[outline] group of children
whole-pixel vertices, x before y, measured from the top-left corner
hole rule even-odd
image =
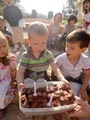
[[[59,50],[61,46],[61,44],[65,43],[63,44],[65,44],[66,40],[66,36],[75,29],[75,23],[77,22],[77,18],[76,15],[72,14],[70,14],[67,20],[67,23],[64,28],[62,25],[62,14],[59,12],[60,13],[56,13],[53,18],[52,21],[48,27],[49,33],[48,39],[47,42],[47,47],[48,49],[52,49]],[[62,46],[63,48],[63,45]]]
[[[55,59],[52,53],[48,50],[47,50],[46,46],[48,34],[48,32],[47,28],[43,23],[39,22],[35,22],[31,24],[28,30],[28,34],[30,42],[30,46],[22,55],[18,66],[17,75],[16,74],[16,60],[15,55],[14,55],[9,52],[9,48],[7,40],[1,32],[0,33],[0,71],[1,69],[0,76],[0,90],[2,97],[0,97],[0,114],[5,112],[4,111],[5,107],[9,104],[11,99],[8,100],[8,94],[12,96],[10,89],[11,91],[13,86],[12,83],[16,78],[18,87],[20,90],[23,86],[24,88],[24,79],[29,77],[30,78],[34,80],[38,79],[39,78],[43,78],[47,80],[52,80],[48,77],[47,73],[47,70],[50,64],[54,73],[54,74],[58,80],[58,81],[62,81],[66,84],[70,84],[72,89],[74,90],[75,95],[77,95],[81,97],[82,99],[86,100],[87,98],[86,90],[90,76],[90,61],[88,57],[84,55],[83,54],[87,48],[90,41],[90,37],[88,33],[84,30],[79,29],[75,30],[68,35],[66,41],[66,52],[62,54]],[[83,76],[81,79],[81,74],[83,74]]]
[[[74,30],[74,25],[73,27],[73,31],[68,31],[67,28],[70,30],[68,27],[70,26],[68,24],[65,28],[65,29],[68,35],[67,34],[66,41],[66,46],[65,48],[66,52],[60,55],[55,58],[52,53],[52,52],[47,49],[48,30],[46,26],[43,23],[39,22],[32,22],[28,30],[28,36],[30,41],[30,45],[25,52],[24,51],[21,57],[18,66],[18,71],[17,69],[16,60],[16,56],[10,52],[10,46],[8,45],[8,41],[10,41],[7,36],[5,38],[6,33],[10,37],[12,37],[12,35],[6,32],[5,27],[4,28],[0,27],[1,31],[0,34],[0,93],[0,120],[3,116],[5,111],[6,106],[11,103],[12,100],[14,95],[15,87],[14,82],[17,81],[18,88],[20,89],[24,87],[25,79],[29,77],[30,78],[34,80],[36,80],[39,78],[43,78],[48,81],[55,81],[53,80],[63,81],[65,85],[66,84],[70,84],[70,85],[73,90],[75,95],[77,95],[83,99],[84,101],[88,100],[88,98],[86,90],[89,82],[90,76],[90,59],[88,56],[84,55],[84,53],[88,47],[88,46],[90,42],[90,36],[88,32],[84,29],[78,29]],[[76,17],[71,15],[69,19],[68,20],[69,23],[73,25],[73,23],[77,22],[77,21]],[[54,79],[47,74],[47,69],[51,66],[54,75]],[[56,35],[50,37],[54,38],[52,42],[51,41],[51,45],[54,45],[54,40],[57,37]],[[54,17],[58,16],[57,21],[60,21],[61,14],[58,14]],[[5,22],[3,18],[1,16],[0,21],[1,19],[0,26],[1,26],[3,21],[4,22]],[[75,116],[72,112],[68,115],[71,117]],[[51,26],[55,28],[54,33],[56,29],[56,28],[53,23]],[[86,109],[90,110],[90,106],[85,106],[87,107]],[[88,94],[90,97],[90,88]],[[8,0],[8,4],[10,4],[9,2],[12,0]],[[83,1],[89,2],[89,0],[85,0]],[[88,5],[84,6],[86,8],[88,8]],[[90,117],[88,113],[87,117]],[[58,30],[59,29],[58,27],[59,23],[57,26]],[[84,104],[82,101],[81,105]],[[87,23],[88,22],[84,23],[87,24]],[[54,20],[56,19],[55,17]],[[72,22],[69,21],[71,20]]]
[[[59,12],[60,13],[56,13],[53,18],[51,23],[50,24],[48,28],[49,29],[49,33],[47,45],[48,50],[49,49],[53,48],[51,49],[58,49],[56,50],[60,49],[61,46],[64,47],[62,46],[66,47],[62,44],[66,41],[66,36],[71,32],[77,28],[78,26],[76,28],[76,24],[78,21],[77,16],[74,14],[70,14],[67,19],[67,23],[63,28],[62,23],[62,14]],[[90,32],[90,0],[83,0],[82,3],[82,15],[83,27]]]

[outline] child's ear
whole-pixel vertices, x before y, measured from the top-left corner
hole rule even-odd
[[[85,48],[82,48],[82,53],[84,53],[86,51],[87,47],[83,47]]]

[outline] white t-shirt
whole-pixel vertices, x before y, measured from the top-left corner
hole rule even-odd
[[[83,18],[86,22],[90,22],[90,12],[88,13],[83,16]],[[89,32],[90,30],[90,24],[88,24],[87,29]]]
[[[62,73],[65,77],[70,76],[73,78],[75,78],[79,77],[83,69],[85,70],[86,68],[86,70],[89,69],[90,69],[90,59],[86,56],[82,54],[78,62],[75,66],[72,64],[70,62],[67,57],[66,53],[64,53],[60,55],[56,58],[56,63],[57,63]]]
[[[66,53],[64,53],[62,54],[57,57],[55,62],[57,63],[61,71],[64,76],[65,77],[69,76],[73,78],[75,78],[79,77],[82,71],[82,70],[86,70],[90,69],[90,59],[86,56],[82,54],[78,62],[75,66],[72,64],[70,62],[67,57]],[[74,93],[76,96],[79,89],[80,89],[81,85],[75,82],[70,82],[71,87],[74,92]]]

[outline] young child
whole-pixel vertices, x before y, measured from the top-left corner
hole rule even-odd
[[[77,95],[81,97],[81,98],[85,100],[87,96],[86,94],[86,90],[88,83],[88,82],[90,78],[90,59],[86,56],[83,54],[87,48],[90,41],[90,37],[88,33],[84,30],[79,29],[75,30],[69,34],[68,35],[66,39],[66,53],[64,53],[60,55],[56,58],[56,62],[65,78],[70,82],[71,86],[71,87],[74,91],[75,95]],[[82,74],[83,72],[83,76]]]
[[[4,33],[0,32],[0,119],[4,116],[4,112],[7,105],[10,104],[14,96],[15,85],[14,82],[16,74],[16,59],[15,55],[10,54],[9,51],[9,47],[8,42],[6,38],[3,34]]]
[[[59,47],[60,39],[60,34],[62,34],[64,30],[64,28],[61,24],[62,20],[62,14],[60,13],[56,13],[53,18],[52,24],[51,22],[48,28],[49,30],[49,34],[47,44],[47,48],[49,49],[53,48],[51,49],[59,49],[60,45]]]
[[[3,11],[4,19],[8,21],[8,22],[12,28],[13,34],[13,43],[15,44],[15,48],[13,50],[15,53],[18,49],[19,47],[19,43],[24,51],[25,48],[24,43],[23,29],[24,25],[24,20],[23,22],[24,18],[23,20],[23,15],[21,11],[18,6],[15,6],[14,4],[14,0],[3,0],[6,6],[4,7]]]
[[[82,4],[83,14],[83,22],[84,28],[90,32],[90,0],[83,0]],[[89,58],[90,56],[90,43],[89,46],[87,50],[86,49],[85,53]]]
[[[20,61],[19,68],[17,74],[17,82],[20,89],[24,84],[25,81],[23,80],[26,78],[30,78],[34,80],[37,80],[39,78],[44,78],[45,80],[49,80],[48,78],[47,71],[48,68],[50,64],[51,66],[53,71],[56,75],[58,79],[59,80],[63,80],[61,81],[67,82],[62,75],[56,64],[54,62],[55,60],[52,54],[49,50],[46,49],[46,44],[48,35],[48,31],[46,26],[43,23],[39,22],[32,22],[28,30],[28,34],[30,41],[30,45],[31,45],[27,50],[22,56]]]
[[[6,21],[5,21],[3,16],[0,16],[0,31],[2,31],[7,39],[10,47],[13,47],[13,43],[12,36],[11,32],[9,32],[6,25]]]
[[[83,14],[84,12],[83,17],[83,24],[85,29],[89,31],[90,31],[90,0],[83,0],[82,4]]]
[[[76,15],[72,14],[70,14],[67,21],[68,22],[66,26],[65,24],[65,28],[64,32],[68,34],[74,30],[75,30],[75,25],[77,21],[77,19]]]

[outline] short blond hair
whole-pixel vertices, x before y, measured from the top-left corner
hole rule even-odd
[[[34,33],[38,35],[43,35],[48,34],[48,30],[45,24],[41,22],[32,22],[30,25],[28,31],[28,35],[30,39],[32,33]]]

